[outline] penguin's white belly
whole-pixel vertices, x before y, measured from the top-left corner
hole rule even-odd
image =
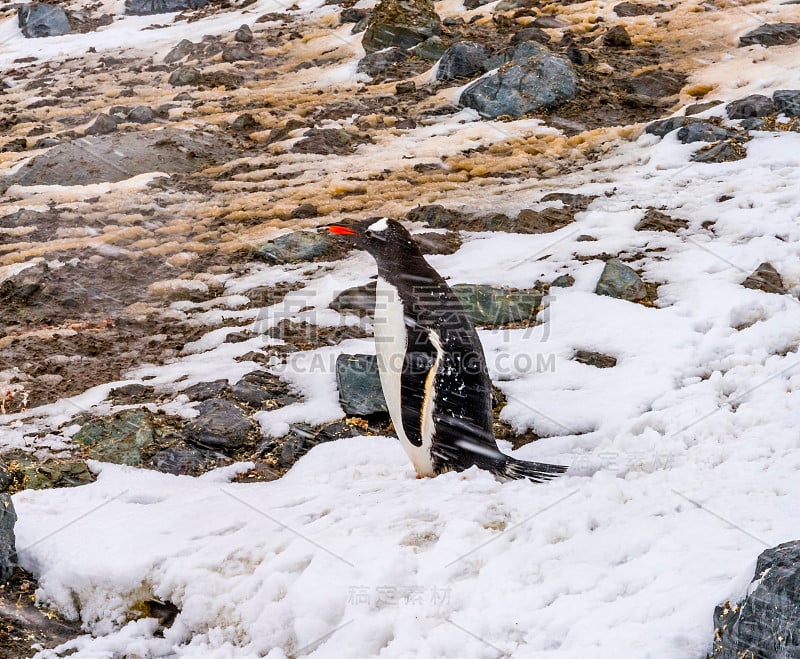
[[[374,317],[374,333],[379,372],[382,387],[392,421],[403,448],[411,459],[417,473],[428,476],[435,475],[431,453],[432,441],[434,433],[432,411],[432,382],[426,384],[430,391],[426,393],[421,426],[422,446],[416,446],[409,441],[403,426],[401,398],[401,382],[407,344],[407,331],[405,326],[403,305],[396,287],[378,276],[376,290],[376,303]]]

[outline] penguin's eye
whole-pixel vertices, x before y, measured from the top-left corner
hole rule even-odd
[[[366,230],[364,233],[365,236],[370,238],[374,237],[374,233],[370,230]]]

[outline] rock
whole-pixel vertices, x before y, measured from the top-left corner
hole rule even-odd
[[[332,243],[325,235],[310,231],[297,231],[279,237],[269,242],[258,245],[253,254],[254,258],[273,264],[292,263],[300,261],[308,261],[325,256],[332,247]]]
[[[440,59],[444,54],[447,48],[439,36],[434,36],[427,39],[413,48],[411,52],[414,56],[425,60],[436,61]]]
[[[242,408],[230,401],[218,398],[213,398],[200,402],[197,408],[199,415],[187,423],[184,430],[186,439],[192,443],[209,448],[220,449],[235,449],[240,447],[248,441],[251,431],[255,431],[255,426]]]
[[[684,144],[699,142],[715,142],[726,139],[739,138],[736,134],[724,128],[702,121],[690,123],[678,130],[677,135],[678,140]]]
[[[481,44],[469,41],[456,43],[447,50],[439,61],[436,77],[437,80],[449,80],[461,78],[469,78],[485,72],[485,62],[489,56],[487,49]]]
[[[32,459],[18,459],[13,462],[10,469],[14,482],[12,486],[15,489],[48,489],[58,487],[70,487],[82,485],[92,482],[94,477],[87,467],[86,463],[80,460],[68,459],[55,459],[39,462]]]
[[[565,274],[558,277],[551,282],[551,287],[556,287],[565,288],[573,286],[575,282],[575,280],[573,276],[569,274]]]
[[[0,586],[10,579],[17,565],[17,559],[14,528],[17,518],[12,499],[8,494],[0,494]]]
[[[148,123],[153,121],[155,117],[153,110],[148,105],[136,105],[126,116],[126,120],[130,122],[139,123]]]
[[[27,38],[51,37],[65,35],[71,31],[71,26],[64,10],[59,4],[34,3],[20,6],[18,10],[18,24],[23,34]]]
[[[260,127],[260,125],[250,113],[244,113],[237,116],[230,124],[230,126],[233,130],[245,132],[250,132]]]
[[[520,322],[533,322],[537,313],[541,307],[543,296],[540,291],[530,290],[516,290],[508,288],[485,285],[465,284],[458,284],[451,288],[472,320],[477,325],[492,327],[500,326]]]
[[[244,24],[238,28],[234,35],[234,40],[241,43],[249,43],[253,41],[253,33],[251,29],[247,24]]]
[[[719,105],[723,102],[719,100],[712,100],[705,102],[697,103],[686,106],[684,112],[685,116],[687,116],[699,114]]]
[[[249,47],[240,43],[232,45],[226,45],[222,51],[222,60],[225,62],[231,63],[239,61],[250,60],[253,56]]]
[[[109,397],[117,404],[130,404],[146,400],[154,395],[155,391],[153,387],[141,384],[136,383],[114,388],[109,392]]]
[[[402,48],[392,47],[368,54],[358,62],[357,68],[357,72],[366,74],[370,76],[375,76],[383,73],[394,65],[406,60],[409,56],[408,52]]]
[[[773,93],[773,102],[777,112],[792,117],[800,117],[800,90],[778,90]]]
[[[800,618],[800,541],[790,541],[764,551],[758,557],[752,582],[744,599],[733,606],[728,602],[716,607],[713,618],[715,630],[713,649],[708,659],[737,659],[748,657],[763,659],[797,659],[800,655],[800,634],[797,629]]]
[[[154,415],[145,408],[125,410],[109,417],[97,417],[83,423],[82,427],[72,438],[72,442],[82,447],[85,457],[102,461],[133,466],[141,465],[144,453],[153,448],[158,431]]]
[[[305,203],[298,206],[291,212],[290,217],[292,219],[305,219],[317,217],[319,215],[319,211],[316,205],[309,203]]]
[[[409,94],[413,93],[417,91],[416,83],[412,80],[398,82],[395,87],[395,91],[397,95],[402,95]]]
[[[279,467],[286,468],[293,464],[313,447],[321,443],[335,440],[344,437],[350,437],[361,433],[357,427],[349,425],[345,422],[335,422],[324,427],[318,431],[306,425],[295,425],[283,444],[278,463]]]
[[[298,397],[290,393],[288,385],[277,376],[265,371],[254,371],[247,374],[231,387],[230,394],[237,400],[256,409],[274,409],[297,401]]]
[[[653,122],[647,125],[645,129],[646,133],[655,135],[659,137],[663,137],[669,133],[691,123],[700,122],[703,120],[679,116]]]
[[[668,10],[670,8],[663,5],[643,5],[632,2],[622,2],[616,5],[615,5],[613,9],[616,15],[622,17],[634,17],[663,12]]]
[[[419,222],[426,223],[430,228],[458,229],[466,218],[465,214],[436,204],[431,205],[421,206],[416,207],[407,213],[405,217],[410,222]]]
[[[765,127],[767,122],[764,119],[756,117],[750,117],[752,118],[743,119],[740,124],[741,128],[748,131],[753,130],[760,130]]]
[[[0,301],[12,299],[21,300],[27,300],[40,290],[44,284],[49,274],[49,268],[46,262],[40,259],[34,259],[28,263],[15,267],[10,274],[0,279]]]
[[[370,315],[374,312],[376,296],[376,282],[371,282],[365,285],[347,289],[338,294],[336,298],[330,303],[329,307],[341,313],[346,312],[355,313],[359,315]]]
[[[27,140],[26,138],[16,138],[5,144],[0,148],[0,152],[6,153],[21,152],[26,151],[28,147]]]
[[[653,208],[649,208],[641,219],[636,225],[634,229],[638,231],[663,231],[676,232],[680,229],[684,229],[688,228],[688,221],[683,219],[674,218]]]
[[[794,23],[777,23],[775,24],[764,24],[740,37],[739,42],[739,46],[760,45],[767,47],[779,45],[787,45],[795,43],[800,37],[800,24]]]
[[[624,85],[631,94],[638,95],[655,99],[673,96],[679,93],[683,86],[686,79],[684,74],[666,70],[659,69],[644,72],[627,80]]]
[[[353,23],[358,23],[366,18],[368,18],[370,14],[370,10],[352,7],[351,7],[343,10],[340,15],[340,24]]]
[[[608,47],[621,48],[628,48],[632,47],[632,42],[630,36],[624,26],[620,25],[617,25],[607,31],[603,37],[603,44]]]
[[[118,123],[117,119],[113,115],[101,114],[96,117],[94,122],[86,129],[85,134],[88,135],[105,135],[116,131]]]
[[[567,24],[553,15],[541,15],[535,19],[531,25],[541,28],[554,29],[562,28],[567,26]]]
[[[227,379],[219,379],[209,382],[201,382],[186,388],[181,393],[185,394],[190,400],[201,401],[221,396],[229,390],[229,385]]]
[[[413,238],[418,245],[422,254],[430,255],[437,254],[445,255],[454,253],[461,247],[461,240],[459,234],[455,232],[438,233],[436,232],[427,232],[415,234]]]
[[[339,401],[346,415],[367,416],[377,414],[387,414],[388,412],[379,377],[377,356],[371,355],[364,355],[340,354],[336,362],[336,378],[339,395]]]
[[[644,283],[636,272],[616,258],[612,258],[607,261],[595,290],[596,294],[603,295],[630,301],[638,301],[646,298],[646,289]]]
[[[733,101],[727,104],[726,109],[727,116],[731,119],[744,119],[754,117],[762,117],[770,115],[776,111],[772,101],[769,97],[758,94],[754,94],[744,98]]]
[[[193,53],[194,49],[194,44],[190,41],[186,39],[182,39],[176,46],[171,49],[164,59],[164,64],[171,64],[177,62]]]
[[[566,54],[569,60],[573,63],[579,66],[584,66],[591,61],[591,56],[585,51],[579,48],[574,44],[570,44],[567,49]]]
[[[463,0],[463,5],[465,9],[470,10],[476,9],[492,1],[493,0]]]
[[[125,14],[130,15],[146,15],[176,12],[203,7],[207,4],[207,0],[125,0]]]
[[[440,18],[436,13],[432,0],[380,0],[371,13],[367,27],[362,40],[362,45],[367,54],[393,46],[408,49],[441,32]]]
[[[738,149],[730,141],[724,141],[713,145],[709,148],[699,150],[693,154],[691,159],[693,162],[706,163],[717,163],[733,161],[741,159],[746,155],[742,149]]]
[[[199,83],[201,79],[201,73],[196,67],[181,66],[170,74],[168,81],[172,86],[179,86],[194,85]]]
[[[187,131],[171,128],[157,131],[121,133],[75,139],[57,146],[34,158],[15,174],[0,179],[0,191],[11,185],[83,185],[102,182],[117,182],[139,174],[157,171],[166,173],[191,172],[228,157],[230,149],[219,137],[199,130]]]
[[[573,358],[574,361],[599,368],[610,368],[616,366],[617,362],[616,358],[602,353],[582,350],[577,350]]]
[[[203,470],[206,460],[204,454],[199,450],[195,448],[181,443],[180,445],[172,446],[157,452],[150,461],[152,466],[157,470],[166,473],[177,475],[195,475]]]
[[[543,44],[548,44],[551,40],[550,36],[540,27],[527,27],[515,33],[510,40],[510,44],[514,46],[525,42],[532,41]]]
[[[526,46],[535,46],[538,52],[523,61],[513,61],[494,72],[484,76],[467,87],[461,95],[459,102],[460,106],[474,108],[483,116],[491,118],[507,115],[517,118],[531,112],[550,109],[562,102],[573,99],[577,92],[577,81],[571,63],[566,59],[551,53],[543,46],[529,42]]]
[[[742,286],[749,288],[771,293],[783,294],[787,292],[784,284],[780,275],[771,263],[765,262],[759,265],[754,272],[749,275],[742,283]]]
[[[347,155],[353,151],[357,142],[351,133],[343,129],[322,129],[312,128],[305,133],[302,139],[298,140],[291,148],[292,153],[324,155]]]

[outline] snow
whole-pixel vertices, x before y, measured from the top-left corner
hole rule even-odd
[[[451,282],[525,287],[569,273],[575,286],[554,290],[536,328],[480,331],[492,377],[509,400],[502,417],[519,431],[532,430],[543,438],[515,452],[516,457],[571,465],[568,474],[547,484],[503,483],[476,469],[418,481],[398,443],[390,438],[356,437],[317,446],[278,481],[248,485],[229,482],[247,463],[192,479],[95,462],[98,481],[79,488],[16,493],[18,553],[23,566],[38,576],[38,601],[82,622],[87,634],[38,659],[66,655],[86,659],[120,656],[187,658],[314,657],[448,658],[679,658],[704,656],[710,646],[714,606],[744,593],[760,550],[800,536],[800,437],[800,239],[797,173],[800,163],[800,134],[757,132],[743,161],[711,165],[690,163],[695,146],[646,135],[616,148],[581,171],[549,179],[514,182],[492,191],[452,191],[456,202],[509,213],[538,205],[543,193],[558,190],[598,196],[568,227],[546,235],[467,234],[458,253],[428,259]],[[177,397],[161,409],[188,417],[194,413],[182,388],[223,377],[232,383],[259,366],[241,356],[281,343],[264,332],[285,318],[328,326],[361,322],[327,308],[341,290],[368,282],[375,268],[368,254],[355,253],[333,264],[254,268],[224,280],[225,296],[211,305],[175,303],[175,314],[199,312],[194,320],[235,319],[242,324],[209,332],[165,366],[141,365],[123,383],[145,382]],[[538,121],[482,122],[469,110],[367,146],[324,181],[346,190],[365,163],[395,169],[503,140],[556,133]],[[256,415],[264,436],[282,436],[296,423],[322,423],[341,418],[333,367],[340,352],[374,352],[370,339],[295,354],[285,363],[268,364],[303,397],[298,403]],[[0,22],[1,66],[31,54],[44,58],[78,56],[91,46],[100,51],[125,44],[160,54],[198,28],[181,22],[159,30],[137,31],[165,18],[119,18],[99,32],[51,40],[23,40],[11,17]],[[719,99],[799,87],[795,48],[741,49],[694,74],[693,82],[713,82]],[[3,447],[65,447],[58,437],[37,435],[71,421],[77,411],[109,412],[110,382],[50,405],[0,417]],[[620,252],[658,288],[658,305],[650,308],[593,294],[605,254]],[[125,182],[70,188],[12,189],[41,203],[145,187],[152,173]],[[236,309],[247,289],[284,282],[303,282],[286,302],[261,311]],[[740,282],[764,260],[776,266],[790,292],[781,296],[743,288]],[[153,598],[171,601],[181,612],[162,636],[154,619],[133,619],[138,604]],[[202,20],[202,34],[227,32],[275,5],[259,0],[247,16],[233,11]],[[649,206],[690,222],[676,234],[633,230]],[[617,367],[602,370],[572,361],[579,348],[616,356]],[[344,36],[349,27],[313,44],[314,49],[359,39]],[[316,84],[352,79],[354,60],[330,75]],[[257,332],[251,340],[225,344],[228,333],[249,328]],[[316,178],[317,158],[290,164]],[[450,0],[439,9],[457,13],[458,3]],[[161,282],[165,295],[178,283]],[[208,287],[198,280],[179,286]]]

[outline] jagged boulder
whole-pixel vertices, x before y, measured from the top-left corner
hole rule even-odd
[[[125,13],[129,15],[148,15],[162,13],[170,13],[203,7],[207,4],[207,0],[126,0],[125,5]]]
[[[459,101],[460,106],[476,109],[483,117],[494,118],[504,115],[519,117],[532,112],[549,109],[565,101],[573,99],[577,93],[577,82],[575,72],[569,60],[554,54],[537,42],[526,42],[525,57],[515,58],[500,68],[480,78],[464,90]]]
[[[708,659],[739,659],[745,657],[764,659],[797,659],[800,655],[800,554],[800,541],[791,541],[763,551],[758,558],[753,580],[744,599],[737,604],[725,603],[717,607],[714,613],[715,635],[714,648]]]
[[[435,10],[432,0],[381,0],[371,13],[368,25],[362,39],[362,45],[367,54],[391,47],[408,49],[441,32],[441,21]]]
[[[53,4],[33,3],[20,7],[18,11],[18,23],[24,36],[28,38],[33,38],[59,36],[69,33],[72,29],[63,7]]]

